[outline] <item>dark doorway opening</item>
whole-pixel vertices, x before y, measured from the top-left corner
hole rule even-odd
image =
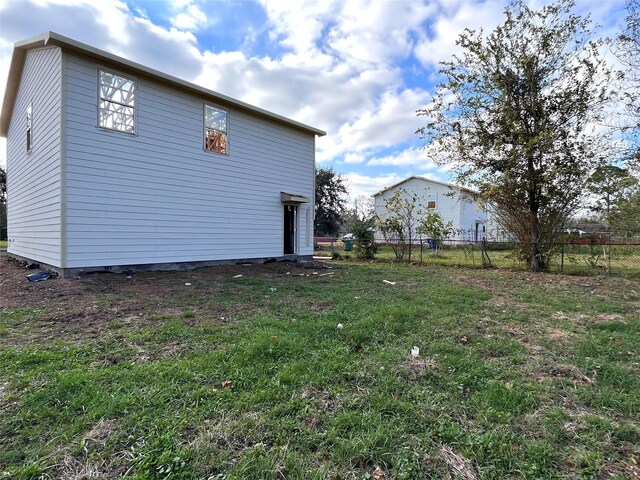
[[[284,254],[287,255],[295,254],[296,221],[297,207],[290,205],[284,205]]]

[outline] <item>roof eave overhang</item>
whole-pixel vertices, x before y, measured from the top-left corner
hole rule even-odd
[[[53,32],[47,32],[35,37],[16,43],[14,47],[1,113],[0,126],[0,136],[6,137],[21,76],[26,52],[30,49],[51,45],[57,46],[65,50],[72,51],[131,71],[138,75],[145,76],[183,90],[203,97],[208,100],[218,102],[226,106],[240,109],[288,126],[320,137],[326,135],[325,131],[321,130],[249,104],[156,70],[106,52]]]
[[[281,202],[284,203],[292,203],[296,204],[309,203],[312,201],[309,198],[301,195],[292,194],[284,192],[281,192],[280,197],[281,195]]]
[[[24,58],[28,50],[31,49],[46,46],[51,32],[47,32],[20,42],[17,42],[14,46],[8,74],[6,87],[1,110],[0,111],[0,137],[7,137],[10,122],[24,65]]]
[[[414,175],[402,180],[399,182],[390,186],[386,187],[370,196],[375,197],[381,195],[391,190],[396,188],[412,179],[416,179],[437,184],[443,186],[447,187],[453,190],[457,190],[474,195],[478,193],[478,192],[472,189],[458,185],[452,184],[431,179],[419,176]]]

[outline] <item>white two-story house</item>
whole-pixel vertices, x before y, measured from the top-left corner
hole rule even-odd
[[[49,32],[15,44],[2,108],[0,135],[7,138],[8,253],[15,257],[38,262],[66,275],[98,270],[159,269],[189,268],[223,262],[312,256],[313,250],[314,176],[315,138],[325,132],[53,33]]]
[[[376,215],[384,215],[385,211],[386,200],[393,196],[396,192],[400,191],[409,198],[416,197],[418,210],[425,211],[434,211],[439,213],[445,223],[450,222],[457,233],[448,240],[455,241],[481,241],[487,235],[487,212],[483,205],[474,200],[471,190],[452,184],[441,182],[418,176],[412,176],[400,182],[386,188],[374,194],[374,203]]]

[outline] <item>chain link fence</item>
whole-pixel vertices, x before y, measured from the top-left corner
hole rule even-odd
[[[528,266],[520,254],[526,246],[514,241],[463,241],[447,240],[439,246],[429,239],[418,239],[413,244],[391,245],[379,239],[379,250],[375,258],[397,260],[401,254],[401,260],[418,263],[473,268],[506,268],[520,270],[527,270]],[[616,276],[640,279],[640,240],[615,241],[605,238],[598,239],[579,239],[569,242],[559,242],[540,246],[542,250],[550,254],[549,272],[573,275],[593,275]],[[338,238],[325,237],[323,242],[316,242],[316,255],[330,257],[353,257],[355,252],[345,250],[345,245]]]

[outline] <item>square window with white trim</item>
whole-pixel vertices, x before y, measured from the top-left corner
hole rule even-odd
[[[427,196],[427,208],[430,209],[436,209],[437,205],[437,194],[435,193],[429,193]]]
[[[205,150],[227,154],[228,152],[228,111],[222,108],[205,104],[204,107],[204,146]]]
[[[99,84],[98,127],[130,134],[135,134],[135,117],[136,91],[136,83],[134,79],[100,69],[99,72]]]

